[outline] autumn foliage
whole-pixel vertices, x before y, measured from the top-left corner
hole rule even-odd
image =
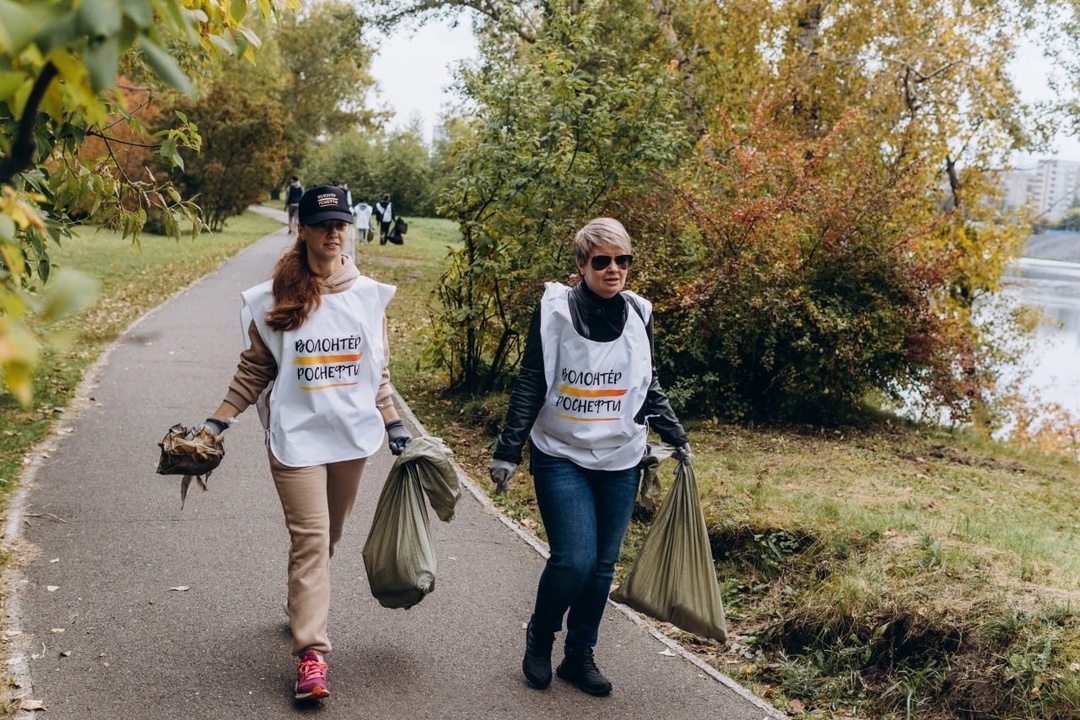
[[[184,151],[184,166],[173,170],[173,180],[186,198],[196,198],[203,211],[203,219],[212,231],[219,231],[227,219],[240,214],[250,205],[264,199],[269,178],[281,177],[287,166],[287,153],[284,143],[285,113],[280,101],[255,96],[245,89],[220,81],[207,93],[196,100],[180,99],[174,109],[181,120],[185,118],[197,126],[204,140],[200,152]]]
[[[692,173],[667,184],[657,181],[658,191],[619,196],[606,211],[626,222],[635,243],[634,288],[655,302],[658,362],[669,392],[682,407],[730,418],[833,420],[860,404],[870,390],[892,395],[905,388],[917,388],[943,402],[961,405],[973,394],[970,375],[958,370],[975,351],[970,338],[941,314],[953,278],[947,253],[931,240],[950,220],[950,214],[917,189],[919,167],[901,162],[888,167],[866,161],[844,120],[819,140],[803,140],[772,117],[772,106],[760,104],[748,133],[740,135],[724,124],[702,139]],[[925,218],[922,224],[897,221],[914,217]]]

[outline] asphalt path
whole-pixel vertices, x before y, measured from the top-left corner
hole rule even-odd
[[[198,422],[219,405],[242,347],[239,291],[264,280],[289,240],[283,227],[134,323],[93,369],[53,435],[37,449],[7,510],[4,543],[19,565],[7,577],[8,666],[18,697],[45,710],[21,712],[23,718],[75,719],[288,718],[308,714],[345,718],[706,718],[750,720],[782,716],[741,687],[694,658],[630,610],[610,603],[595,656],[615,687],[609,698],[592,698],[557,678],[545,692],[527,688],[520,671],[523,634],[546,549],[495,510],[468,478],[454,520],[443,524],[431,513],[438,563],[435,591],[409,611],[383,609],[369,593],[361,553],[374,505],[393,459],[384,448],[368,463],[356,508],[332,564],[330,684],[333,698],[310,707],[291,700],[295,673],[284,612],[287,534],[270,476],[258,418],[251,410],[225,435],[226,457],[204,493],[193,487],[181,512],[178,478],[155,475],[158,444],[171,424]],[[415,434],[424,431],[404,403],[399,403]]]

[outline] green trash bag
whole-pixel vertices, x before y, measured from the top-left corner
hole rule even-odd
[[[726,642],[727,634],[720,590],[716,578],[710,545],[693,469],[689,464],[680,463],[676,470],[674,484],[661,505],[639,553],[623,582],[610,594],[613,599],[649,616],[676,626],[699,636]]]
[[[451,453],[439,438],[419,437],[410,441],[391,469],[377,503],[371,527],[362,553],[371,592],[383,607],[405,610],[415,605],[434,589],[437,563],[425,499],[425,494],[442,521],[451,521],[460,491],[458,476],[450,459]]]

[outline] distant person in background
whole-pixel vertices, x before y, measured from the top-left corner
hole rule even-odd
[[[358,243],[371,242],[370,231],[371,218],[372,218],[374,209],[371,205],[367,203],[365,197],[361,197],[359,201],[352,209],[354,216]]]
[[[290,235],[296,234],[298,217],[299,203],[304,191],[303,186],[300,184],[297,176],[293,176],[285,191],[285,206],[288,216],[288,226]]]
[[[394,217],[390,193],[385,193],[375,207],[375,215],[379,223],[380,235],[380,244],[385,245],[388,239],[391,226]]]

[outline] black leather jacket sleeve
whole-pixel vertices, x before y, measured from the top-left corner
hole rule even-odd
[[[652,374],[651,380],[643,406],[635,417],[635,421],[639,423],[647,423],[652,431],[655,431],[664,442],[676,447],[689,443],[688,437],[670,404],[669,400],[660,385],[655,364],[655,356],[653,338],[653,325],[651,316],[649,321],[646,325],[650,346],[650,351]]]
[[[531,319],[519,372],[512,391],[504,426],[499,436],[493,458],[517,464],[521,463],[523,448],[546,397],[547,389],[540,332],[540,308],[538,304]]]

